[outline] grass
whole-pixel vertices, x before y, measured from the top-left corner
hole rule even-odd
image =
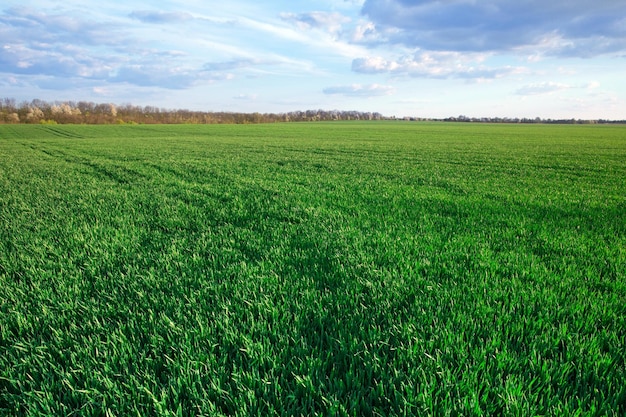
[[[626,132],[622,126],[536,126],[382,122],[214,126],[0,126],[0,414],[85,416],[298,415],[552,415],[617,416],[626,414]]]

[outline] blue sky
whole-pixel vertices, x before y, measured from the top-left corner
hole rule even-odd
[[[63,2],[4,0],[0,6],[0,96],[24,100],[93,101],[212,111],[279,112],[310,109],[376,111],[385,115],[429,117],[472,116],[626,119],[626,0],[551,0],[283,0],[264,2],[243,0],[213,1],[117,1],[67,0]]]

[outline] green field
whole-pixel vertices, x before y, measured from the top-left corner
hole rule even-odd
[[[0,416],[273,416],[511,415],[618,416],[626,415],[626,126],[499,125],[390,122],[268,124],[264,125],[84,126],[0,125]]]

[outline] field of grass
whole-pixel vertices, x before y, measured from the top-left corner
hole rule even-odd
[[[0,415],[14,416],[248,416],[537,415],[622,416],[626,414],[626,127],[618,126],[498,125],[388,122],[183,126],[0,126]]]

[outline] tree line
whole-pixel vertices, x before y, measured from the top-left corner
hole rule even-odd
[[[546,119],[538,117],[534,118],[521,118],[499,117],[484,117],[478,118],[461,115],[457,117],[450,117],[443,119],[436,119],[439,121],[455,122],[492,123],[514,123],[531,124],[535,123],[548,124],[622,124],[626,123],[626,120],[589,119],[577,119],[573,118],[565,119],[554,119],[548,118]]]
[[[49,124],[239,124],[312,121],[355,120],[396,120],[462,122],[485,123],[542,123],[567,124],[626,123],[626,120],[547,119],[537,118],[468,117],[463,115],[441,119],[413,117],[396,118],[395,116],[387,117],[377,112],[346,111],[336,110],[311,110],[280,113],[257,113],[192,111],[183,109],[168,109],[151,106],[139,106],[130,104],[118,105],[110,103],[96,103],[83,101],[49,102],[37,99],[18,103],[12,98],[0,99],[0,124],[34,123]]]
[[[311,110],[276,113],[209,112],[180,109],[167,109],[151,106],[140,106],[128,104],[122,105],[117,105],[109,103],[96,103],[83,101],[75,102],[48,102],[38,99],[17,104],[15,100],[10,98],[0,99],[0,123],[85,124],[235,124],[310,121],[351,120],[381,120],[385,117],[376,112]]]

